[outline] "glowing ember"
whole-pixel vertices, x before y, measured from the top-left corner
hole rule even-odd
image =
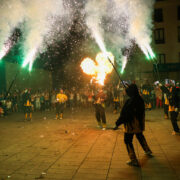
[[[112,72],[113,68],[112,64],[111,64],[107,58],[107,57],[112,61],[110,62],[114,63],[114,55],[113,57],[112,53],[108,52],[106,54],[101,52],[102,53],[98,53],[96,57],[96,63],[92,60],[90,58],[86,58],[82,61],[81,65],[80,65],[82,69],[86,74],[94,76],[92,78],[96,80],[96,82],[102,85],[104,85],[104,81],[106,77],[106,75]]]

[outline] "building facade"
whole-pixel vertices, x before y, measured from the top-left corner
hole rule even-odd
[[[180,81],[180,0],[156,0],[156,2],[154,8],[154,29],[153,44],[153,48],[156,53],[157,57],[157,66],[159,73],[159,74],[162,79],[165,78],[174,79],[172,80]],[[155,70],[156,66],[153,66],[154,70]]]

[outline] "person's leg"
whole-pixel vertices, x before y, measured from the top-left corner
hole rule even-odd
[[[162,101],[163,100],[159,99],[159,105],[161,109],[162,107]]]
[[[27,121],[28,115],[27,111],[27,107],[25,105],[24,107],[25,119],[23,120]]]
[[[25,113],[25,120],[27,120],[28,115],[29,114]]]
[[[105,130],[106,126],[106,121],[105,108],[104,107],[100,106],[100,114],[102,121],[102,126]]]
[[[164,104],[164,107],[165,119],[168,119],[168,105]]]
[[[60,106],[59,108],[59,103],[56,103],[56,119],[59,119],[59,110]]]
[[[151,155],[152,153],[152,151],[150,149],[144,136],[143,133],[138,133],[137,132],[136,137],[141,145],[143,149],[147,155]]]
[[[32,112],[30,112],[29,114],[30,122],[32,119]]]
[[[133,144],[132,142],[134,134],[132,133],[124,133],[124,142],[126,146],[129,157],[131,161],[127,162],[129,165],[133,165],[138,166],[138,163],[137,158],[135,153]]]
[[[156,108],[160,107],[159,106],[159,98],[157,96],[156,101]]]
[[[64,104],[61,104],[60,107],[60,119],[64,118],[63,117]]]
[[[178,113],[174,111],[170,111],[170,117],[173,128],[176,133],[178,133],[179,132],[179,128],[177,122],[177,117]]]
[[[117,109],[118,105],[117,107],[117,102],[114,102],[114,109],[113,113],[117,113]]]
[[[101,118],[100,114],[99,105],[96,104],[95,107],[95,114],[97,122],[99,127],[101,127]]]

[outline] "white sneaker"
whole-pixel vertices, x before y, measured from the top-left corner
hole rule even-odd
[[[102,128],[102,130],[106,130],[106,128]]]

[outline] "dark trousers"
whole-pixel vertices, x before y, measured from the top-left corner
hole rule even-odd
[[[63,113],[64,109],[64,103],[56,103],[56,114],[58,114],[59,116],[59,114]]]
[[[137,159],[136,156],[134,149],[133,142],[132,144],[134,133],[124,133],[124,142],[125,142],[128,153],[129,156],[131,160],[135,160]],[[140,133],[135,134],[137,139],[138,139],[138,140],[142,147],[145,152],[151,151],[142,132]]]
[[[116,110],[117,112],[117,110],[120,106],[119,102],[114,102],[114,110]]]
[[[179,132],[179,128],[177,122],[177,120],[178,112],[172,111],[170,111],[170,117],[173,128],[175,132]]]
[[[45,109],[49,109],[49,103],[50,105],[49,101],[50,100],[45,100]]]
[[[164,105],[164,111],[165,115],[169,116],[168,115],[168,110],[169,106],[165,104]]]
[[[106,117],[105,112],[105,108],[101,106],[103,105],[100,104],[95,104],[95,115],[98,123],[101,123],[101,120],[103,124],[106,124]]]

